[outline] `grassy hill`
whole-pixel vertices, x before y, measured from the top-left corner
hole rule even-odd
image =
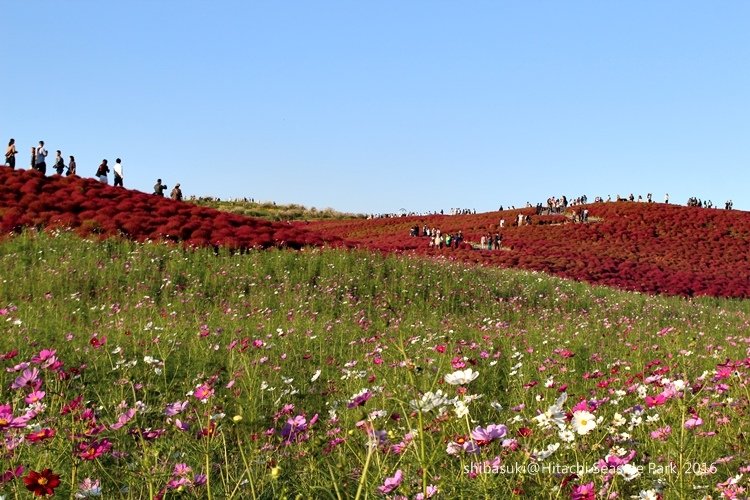
[[[220,200],[213,198],[200,197],[186,200],[194,204],[248,217],[253,217],[276,221],[299,221],[355,219],[362,219],[366,217],[362,214],[356,214],[340,212],[330,208],[320,210],[314,207],[308,208],[302,205],[296,204],[278,205],[274,202],[259,202],[243,200]]]
[[[588,224],[573,223],[571,214],[538,217],[529,210],[455,216],[403,217],[388,219],[345,219],[287,222],[276,222],[107,186],[90,179],[43,177],[34,172],[0,169],[0,232],[18,232],[26,228],[70,228],[82,235],[117,236],[139,241],[162,240],[194,247],[226,248],[242,252],[252,248],[342,246],[506,268],[534,270],[591,283],[644,292],[690,296],[717,296],[743,298],[750,296],[750,213],[669,205],[620,202],[587,205],[590,215]],[[431,248],[427,237],[409,237],[409,229],[414,226],[440,229],[445,234],[462,232],[467,243],[458,248]],[[482,235],[497,233],[504,237],[501,250],[476,249]],[[519,214],[530,216],[530,225],[512,225]],[[242,205],[230,205],[239,211]]]
[[[48,468],[59,477],[58,496],[90,493],[98,480],[104,498],[363,498],[367,497],[502,498],[585,498],[585,491],[615,493],[621,498],[690,498],[734,493],[748,485],[741,473],[750,463],[743,437],[747,435],[750,302],[708,298],[650,297],[548,277],[543,274],[334,249],[251,251],[245,254],[118,239],[83,239],[67,231],[38,232],[30,230],[0,243],[0,329],[0,426],[6,442],[0,496],[21,497],[28,493],[21,478]]]
[[[514,210],[473,215],[413,217],[359,221],[323,221],[298,226],[317,232],[323,239],[336,236],[356,246],[388,252],[401,252],[492,266],[542,271],[564,277],[636,291],[685,295],[706,295],[744,298],[750,296],[750,213],[660,204],[620,202],[591,204],[577,209],[587,208],[590,212],[588,224],[573,223],[573,208],[563,215],[537,216],[532,209]],[[478,250],[466,244],[460,248],[442,249],[430,247],[428,237],[410,237],[410,227],[439,229],[445,234],[462,232],[466,242],[476,247],[483,235],[501,234],[503,241],[501,250]],[[529,215],[532,224],[515,226],[518,214]]]

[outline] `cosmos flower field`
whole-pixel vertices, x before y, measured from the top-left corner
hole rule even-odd
[[[0,430],[4,436],[0,494],[10,499],[37,496],[124,498],[659,498],[747,498],[750,308],[745,300],[651,296],[558,279],[538,272],[500,269],[355,250],[313,248],[250,250],[241,254],[226,249],[78,235],[75,231],[26,229],[0,242]]]

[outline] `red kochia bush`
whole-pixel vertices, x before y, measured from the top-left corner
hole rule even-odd
[[[138,241],[151,240],[180,241],[193,246],[226,246],[233,249],[266,248],[276,246],[287,246],[298,248],[312,243],[340,245],[343,240],[334,236],[323,238],[307,229],[301,229],[290,225],[245,217],[139,192],[105,185],[95,180],[75,177],[43,176],[35,171],[0,168],[0,230],[5,233],[20,231],[26,227],[71,228],[81,235],[97,234],[103,237],[121,235]]]
[[[536,216],[533,209],[513,210],[472,215],[415,217],[366,220],[322,221],[299,226],[314,229],[325,237],[338,236],[359,246],[390,252],[410,252],[418,254],[448,256],[457,260],[503,267],[517,267],[548,272],[564,277],[631,290],[680,295],[707,295],[744,298],[750,296],[750,213],[659,204],[621,202],[588,205],[590,224],[577,224],[564,215]],[[409,237],[409,229],[415,225],[441,229],[444,234],[462,231],[466,241],[478,243],[482,235],[499,232],[503,237],[503,249],[494,251],[480,250],[468,251],[458,250],[442,251],[429,247],[428,238]],[[531,216],[532,226],[513,226],[519,213]],[[507,221],[504,228],[498,227],[501,219]]]

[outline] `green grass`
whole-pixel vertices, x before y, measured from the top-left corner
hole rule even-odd
[[[255,202],[240,200],[217,200],[210,198],[192,198],[186,201],[194,204],[245,216],[265,219],[275,221],[295,221],[302,220],[309,221],[316,220],[339,219],[364,218],[366,215],[340,212],[331,208],[319,209],[315,207],[308,208],[298,204],[278,205],[274,202]]]
[[[442,498],[503,498],[518,494],[540,498],[570,497],[570,487],[591,482],[625,497],[658,487],[667,498],[691,498],[716,493],[716,487],[749,463],[740,439],[748,434],[746,368],[738,365],[719,392],[712,378],[719,362],[745,359],[750,309],[749,301],[653,297],[598,288],[533,273],[482,268],[338,250],[267,251],[238,256],[157,244],[141,245],[119,240],[87,241],[65,233],[53,235],[27,233],[0,243],[0,329],[0,353],[18,349],[15,359],[2,361],[0,403],[12,404],[15,416],[24,413],[26,389],[9,389],[18,374],[4,370],[47,349],[55,349],[67,376],[42,368],[45,408],[29,425],[56,430],[55,437],[37,444],[27,441],[6,452],[5,467],[50,468],[62,477],[57,494],[70,497],[84,477],[101,479],[104,498],[150,498],[158,494],[204,498],[359,498],[381,496],[376,489],[399,469],[405,478],[395,493],[413,497],[435,484]],[[542,464],[592,466],[615,447],[637,451],[633,462],[647,469],[631,482],[617,476],[606,483],[602,474],[584,474],[559,491],[563,477],[551,473],[466,475],[464,466],[498,457],[507,464],[531,464],[529,455],[557,442],[562,446]],[[556,401],[562,384],[567,385],[567,412],[582,398],[601,402],[591,413],[602,418],[594,430],[568,444],[532,420]],[[479,456],[448,456],[446,446],[475,427],[504,423],[517,444],[495,441],[481,448]],[[408,403],[437,388],[460,400],[471,394],[482,396],[469,404],[469,416],[458,418],[451,406],[443,413],[414,411]],[[662,388],[642,380],[666,365],[665,377],[684,380],[693,390],[648,410],[638,388],[654,397]],[[206,485],[164,490],[178,462],[208,477]],[[287,419],[304,414],[308,423],[316,413],[320,418],[297,442],[283,444],[280,432]],[[442,382],[454,363],[464,363],[481,374],[463,392]],[[90,462],[77,456],[77,445],[94,439],[109,439],[113,450]],[[80,394],[90,415],[60,415],[61,407]],[[25,497],[24,483],[17,479],[0,485],[0,495]],[[346,408],[351,397],[367,387],[373,395],[362,407]],[[680,474],[651,474],[648,464],[664,465],[680,463]],[[185,412],[170,418],[163,413],[167,403],[189,400]],[[206,383],[215,391],[203,404],[187,393]],[[119,430],[109,428],[127,408],[138,408],[134,418]],[[673,433],[663,442],[651,438],[649,432],[669,424]],[[705,423],[691,431],[682,425],[693,410]],[[705,464],[714,474],[687,474],[690,464]],[[410,434],[413,440],[400,455],[390,448]],[[5,429],[6,438],[17,438],[33,429]],[[629,422],[621,426],[609,425],[617,411]],[[639,424],[633,424],[638,406],[645,407]],[[183,432],[175,426],[177,417],[191,428]],[[165,431],[150,441],[146,429]],[[379,447],[367,449],[377,435]],[[282,416],[283,405],[295,406]]]

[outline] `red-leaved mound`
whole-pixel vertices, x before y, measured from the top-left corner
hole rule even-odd
[[[0,166],[0,230],[4,233],[18,232],[26,228],[52,229],[69,227],[81,235],[123,236],[137,241],[160,240],[179,242],[192,246],[219,246],[240,250],[254,248],[286,247],[299,249],[304,246],[341,245],[341,239],[335,236],[328,236],[325,241],[313,231],[302,227],[232,214],[127,189],[116,188],[91,179],[55,176],[46,177],[33,170],[14,170]]]
[[[512,267],[542,271],[564,277],[636,291],[690,296],[701,295],[743,298],[750,297],[750,213],[650,203],[617,202],[589,204],[589,224],[573,223],[572,218],[559,215],[534,215],[534,209],[515,210],[469,215],[389,218],[368,220],[322,221],[307,225],[327,237],[337,236],[362,247],[389,252],[407,252],[508,268]],[[482,235],[499,233],[504,237],[500,250],[476,250],[465,244],[459,249],[431,248],[427,237],[409,237],[409,229],[415,225],[441,229],[443,234],[462,231],[466,242],[478,243]],[[531,225],[514,226],[518,213],[531,215]],[[507,227],[499,228],[499,220],[505,218]]]

